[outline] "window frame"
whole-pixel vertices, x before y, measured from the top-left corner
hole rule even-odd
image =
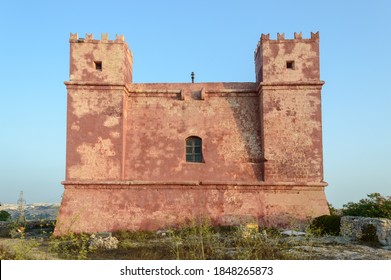
[[[202,138],[201,138],[197,136],[190,136],[186,138],[185,143],[185,158],[186,162],[191,163],[203,163],[203,155]]]

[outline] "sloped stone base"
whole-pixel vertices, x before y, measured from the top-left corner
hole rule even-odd
[[[326,183],[303,184],[291,183],[282,183],[268,184],[261,182],[250,183],[176,182],[170,183],[148,182],[118,181],[116,182],[64,182],[65,190],[60,208],[55,231],[55,235],[61,235],[70,232],[85,232],[90,233],[106,231],[112,232],[120,230],[155,230],[178,226],[190,221],[200,221],[206,218],[216,225],[235,225],[255,222],[261,225],[270,226],[293,226],[301,222],[307,221],[311,218],[329,213],[324,190]]]

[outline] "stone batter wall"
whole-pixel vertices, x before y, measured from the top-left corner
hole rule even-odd
[[[210,184],[200,185],[196,182],[184,184],[163,183],[157,184],[149,184],[133,182],[106,182],[102,184],[83,185],[83,183],[66,186],[55,234],[64,234],[70,231],[75,232],[91,232],[127,230],[156,230],[179,226],[191,221],[198,221],[207,218],[214,224],[225,225],[236,225],[255,222],[265,226],[290,226],[309,221],[310,217],[318,216],[328,213],[323,190],[323,185],[301,186],[261,185],[242,185]]]

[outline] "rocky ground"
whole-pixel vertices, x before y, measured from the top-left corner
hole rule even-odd
[[[292,247],[288,250],[293,254],[303,259],[326,260],[391,260],[391,246],[384,246],[382,247],[377,244],[368,244],[357,242],[345,237],[335,236],[327,236],[323,237],[312,238],[300,237],[291,237],[286,241],[292,244]]]
[[[302,232],[298,234],[276,236],[267,238],[265,234],[264,240],[270,244],[277,245],[285,253],[299,259],[328,260],[391,260],[391,246],[382,246],[378,243],[366,243],[354,240],[348,237],[338,236],[323,236],[319,237]],[[16,251],[22,258],[31,259],[57,259],[56,255],[49,252],[49,237],[54,227],[55,220],[46,220],[46,222],[41,221],[29,222],[25,229],[25,231],[22,236],[14,228],[11,239],[9,229],[12,223],[0,222],[0,247],[7,248],[7,250]],[[112,259],[116,259],[117,254],[113,251],[113,255],[109,251],[99,257]],[[139,248],[151,248],[151,244],[147,244],[151,240],[143,240],[143,244],[139,244]],[[156,233],[156,238],[153,237],[155,242],[164,242],[164,240],[159,239],[160,233]],[[127,254],[121,256],[126,259]],[[2,257],[0,249],[0,259]]]
[[[281,248],[287,253],[299,259],[330,260],[391,260],[391,246],[382,246],[378,243],[365,243],[341,236],[327,236],[317,237],[302,233],[304,235],[288,236],[283,236],[271,238],[266,238],[264,242],[269,242],[273,244],[281,244]],[[27,220],[36,220],[36,222],[30,222],[23,234],[23,238],[14,230],[11,239],[9,235],[9,223],[0,222],[0,247],[7,248],[7,250],[16,251],[22,258],[35,259],[57,259],[56,255],[49,252],[48,248],[49,244],[48,240],[49,236],[52,231],[59,208],[59,204],[50,204],[41,203],[35,204],[25,205],[25,216]],[[18,212],[16,204],[2,204],[1,209],[9,212],[14,220],[17,218]],[[151,247],[150,244],[139,244],[141,248]],[[110,255],[110,251],[106,256],[115,259],[116,254]],[[43,224],[43,218],[47,221],[46,225]],[[0,259],[2,257],[0,249]]]
[[[298,259],[323,260],[391,260],[391,246],[381,246],[378,244],[368,244],[357,242],[345,237],[337,236],[309,237],[307,236],[289,236],[276,239],[271,239],[266,241],[274,244],[279,243],[285,252]],[[19,250],[19,254],[25,254],[21,257],[28,259],[56,259],[59,257],[54,254],[49,252],[47,236],[38,234],[34,236],[30,234],[28,238],[24,240],[16,238],[0,238],[0,245],[12,251]],[[31,246],[29,239],[38,242]],[[114,256],[116,251],[111,251]],[[147,245],[141,243],[141,247]]]

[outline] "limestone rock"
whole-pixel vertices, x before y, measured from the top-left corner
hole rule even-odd
[[[283,235],[292,236],[304,236],[307,234],[304,232],[292,230],[287,230],[280,233]]]
[[[119,242],[117,238],[116,237],[112,237],[111,233],[106,232],[102,233],[93,234],[90,236],[89,247],[91,249],[117,249],[118,247]]]
[[[374,241],[378,241],[381,245],[386,246],[391,245],[391,220],[383,218],[373,218],[361,217],[349,216],[345,216],[341,218],[341,229],[340,234],[343,236],[347,236],[352,238],[356,240],[362,240],[368,237],[369,234],[371,234],[371,229],[373,229],[373,234],[375,238],[376,237]]]

